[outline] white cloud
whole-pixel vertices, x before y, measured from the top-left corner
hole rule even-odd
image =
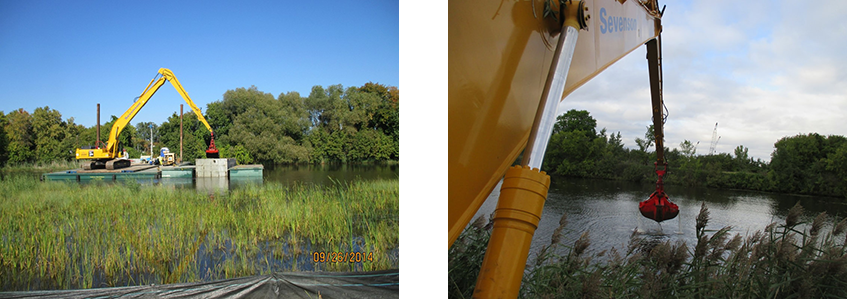
[[[721,137],[716,151],[731,153],[737,145],[749,147],[751,157],[769,161],[774,142],[783,137],[816,132],[825,135],[847,135],[844,113],[847,109],[847,57],[842,53],[847,47],[847,1],[826,1],[807,5],[793,1],[663,1],[667,8],[663,23],[664,98],[670,114],[666,128],[666,144],[673,149],[683,140],[700,141],[698,153],[707,153],[715,122],[719,122],[718,133]],[[646,50],[642,47],[612,66],[567,97],[559,107],[562,113],[570,109],[588,110],[598,122],[598,127],[613,132],[620,131],[627,146],[635,147],[634,138],[643,136],[651,120],[649,82],[645,58]]]

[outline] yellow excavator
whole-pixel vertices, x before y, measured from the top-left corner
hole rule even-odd
[[[663,190],[662,178],[667,169],[662,153],[664,115],[661,88],[661,19],[664,12],[657,0],[514,0],[449,1],[448,52],[449,127],[448,158],[449,169],[448,248],[453,244],[499,183],[500,189],[493,218],[492,231],[473,294],[473,298],[514,298],[518,296],[533,236],[539,224],[551,181],[550,177],[540,170],[550,136],[558,114],[557,108],[566,96],[628,54],[646,44],[657,155],[656,172],[659,177],[656,192],[638,206],[641,214],[658,222],[674,218],[679,208],[670,202]],[[512,166],[520,156],[519,165]]]
[[[181,85],[171,70],[164,68],[160,68],[157,75],[150,82],[136,102],[113,124],[105,147],[100,147],[100,143],[94,149],[76,149],[76,159],[81,160],[94,160],[83,165],[83,169],[89,170],[105,168],[111,170],[123,168],[130,166],[131,164],[130,160],[121,157],[118,148],[118,137],[121,132],[144,106],[157,90],[168,80],[188,104],[194,112],[200,122],[204,124],[211,134],[211,142],[206,152],[207,158],[219,158],[219,153],[214,144],[214,133],[211,127],[204,117],[200,109],[195,105]]]

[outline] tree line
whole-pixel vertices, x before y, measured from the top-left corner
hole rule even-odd
[[[295,92],[282,93],[277,97],[259,90],[255,86],[225,91],[223,99],[208,104],[204,116],[215,132],[215,143],[222,157],[234,157],[241,163],[283,164],[290,163],[325,163],[399,160],[399,90],[395,87],[374,83],[367,83],[362,86],[345,88],[340,85],[314,86],[306,98]],[[31,113],[21,109],[5,113],[0,110],[0,164],[41,163],[75,159],[75,149],[96,144],[96,126],[87,127],[75,123],[73,117],[64,120],[60,112],[46,106],[37,108]],[[141,122],[126,127],[118,137],[120,148],[127,150],[131,158],[150,153],[151,127],[154,157],[163,146],[178,154],[179,142],[180,116],[175,112],[162,124]],[[211,139],[209,132],[190,110],[183,117],[183,161],[193,161],[203,157]],[[100,140],[105,143],[117,117],[112,115],[109,121],[101,125]]]
[[[732,154],[724,153],[702,155],[696,154],[696,145],[685,139],[678,148],[664,148],[665,158],[671,167],[664,183],[672,185],[696,186],[832,196],[847,196],[847,137],[836,135],[825,136],[815,133],[784,137],[776,141],[770,162],[750,158],[746,147],[738,145]],[[652,125],[647,128],[644,138],[636,138],[637,149],[624,148],[620,133],[614,134],[608,133],[605,128],[596,132],[596,121],[586,110],[571,110],[558,117],[545,156],[542,170],[554,175],[636,181],[655,181],[654,163],[656,159],[655,145]]]

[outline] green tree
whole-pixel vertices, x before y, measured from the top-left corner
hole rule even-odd
[[[5,131],[8,138],[8,145],[7,149],[8,157],[8,162],[15,163],[30,162],[35,160],[35,148],[31,114],[22,109],[18,109],[10,113],[6,117],[7,123],[5,127]]]
[[[298,142],[302,142],[308,132],[310,123],[308,119],[309,113],[306,108],[304,100],[298,92],[291,92],[287,93],[282,93],[278,96],[277,100],[280,112],[278,116],[283,127],[284,132],[293,139]]]
[[[847,197],[847,173],[847,143],[843,143],[832,152],[828,154],[824,162],[826,170],[834,174],[838,181],[836,184],[838,187],[836,191],[839,195]]]
[[[67,131],[67,124],[63,121],[59,111],[50,109],[48,106],[40,107],[35,109],[32,115],[32,126],[35,137],[34,140],[36,160],[40,162],[49,162],[57,160],[67,160],[72,157],[68,149],[63,146],[63,141],[65,140]]]
[[[276,100],[271,94],[260,91],[253,85],[250,89],[241,88],[227,91],[222,101],[210,103],[207,108],[208,120],[216,132],[216,143],[221,147],[232,146],[232,149],[243,148],[249,153],[250,158],[263,163],[296,163],[309,161],[309,151],[308,146],[304,144],[306,135],[309,131],[309,113],[304,100],[297,92],[281,93]]]
[[[596,127],[596,120],[590,116],[589,111],[572,109],[564,114],[558,116],[555,124],[554,125],[552,134],[564,131],[566,132],[581,131],[589,138],[593,139],[596,135],[595,129]]]
[[[399,158],[399,91],[395,88],[369,82],[363,86],[345,88],[340,85],[333,85],[328,87],[314,86],[308,97],[302,97],[296,92],[281,93],[276,99],[270,94],[259,91],[255,86],[226,91],[222,100],[211,103],[207,106],[207,119],[216,132],[216,142],[220,148],[224,148],[233,153],[239,145],[256,161],[266,163],[342,162],[394,159]]]
[[[69,152],[72,160],[75,156],[75,150],[82,147],[84,143],[82,139],[82,135],[86,128],[82,125],[76,124],[73,117],[69,117],[66,122],[66,132],[64,140],[62,141],[62,145],[63,149]]]
[[[831,192],[837,189],[830,186],[836,180],[837,171],[827,160],[830,154],[836,154],[832,157],[837,156],[837,149],[845,142],[843,137],[828,138],[815,133],[800,135],[782,138],[774,144],[775,149],[772,155],[770,169],[777,191],[813,194],[826,194],[827,189]],[[828,163],[832,171],[827,170]]]
[[[243,145],[239,144],[240,145],[232,146],[227,145],[220,148],[220,153],[221,157],[234,158],[236,159],[237,163],[242,164],[249,164],[254,162],[254,160],[247,149]]]
[[[4,166],[8,159],[8,154],[7,150],[8,144],[8,138],[5,129],[8,123],[6,119],[6,114],[2,111],[0,111],[0,167]]]
[[[333,85],[325,89],[320,86],[314,86],[310,94],[305,100],[305,104],[310,113],[310,120],[313,128],[320,128],[325,130],[330,133],[339,130],[344,130],[345,128],[349,130],[354,129],[350,127],[353,116],[350,112],[351,110],[347,102],[342,98],[344,91],[342,85]]]
[[[596,134],[596,122],[587,111],[570,110],[566,113],[557,117],[557,121],[554,125],[553,133],[549,142],[542,167],[550,172],[562,175],[577,176],[587,176],[594,171],[594,167],[605,151],[607,139],[605,128],[601,132],[601,136]]]
[[[241,115],[251,108],[255,108],[267,111],[273,107],[274,97],[272,94],[259,91],[255,85],[248,88],[237,88],[233,90],[228,90],[224,93],[222,101],[218,101],[208,104],[205,117],[215,132],[218,138],[229,134],[229,130],[233,127],[237,116]]]
[[[199,158],[205,158],[205,152],[208,147],[211,136],[207,128],[198,120],[193,111],[183,114],[183,155],[182,160],[188,162],[193,162]],[[154,147],[154,157],[157,151],[164,147],[168,147],[172,153],[176,153],[178,158],[179,152],[180,138],[179,134],[180,124],[180,117],[175,111],[169,118],[158,127],[159,139],[158,149]]]
[[[379,102],[376,107],[368,112],[369,117],[367,126],[381,130],[387,135],[392,136],[396,141],[399,136],[399,90],[395,87],[389,87],[380,84],[369,82],[359,88],[359,92],[373,94],[379,98]]]
[[[735,157],[734,161],[735,166],[733,170],[738,171],[747,171],[751,163],[751,161],[748,155],[748,149],[742,145],[737,146],[734,151]]]
[[[637,137],[635,141],[640,151],[645,152],[652,146],[654,145],[655,138],[654,127],[652,124],[647,127],[647,131],[644,136],[645,137],[644,139],[638,138]]]
[[[135,134],[132,139],[132,147],[141,152],[150,154],[150,150],[151,134],[152,134],[154,144],[160,141],[158,129],[159,129],[159,125],[152,122],[138,122],[135,126]],[[179,124],[177,122],[177,130]],[[152,125],[152,133],[150,127]]]
[[[684,140],[684,141],[680,143],[680,150],[683,156],[691,158],[696,154],[696,145],[691,142],[688,140]]]
[[[116,139],[117,143],[116,145],[119,153],[125,148],[133,148],[133,138],[136,134],[135,126],[128,125],[123,128],[119,134]],[[101,126],[100,140],[107,144],[109,140],[109,135],[113,126],[118,119],[119,118],[111,114],[110,121]]]
[[[255,108],[251,108],[237,118],[233,126],[230,131],[229,138],[231,144],[243,145],[257,161],[271,163],[296,163],[309,161],[308,150],[300,145],[290,136],[284,131],[282,123],[276,122],[272,112],[266,113]]]

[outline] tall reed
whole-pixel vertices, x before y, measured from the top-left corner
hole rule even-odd
[[[141,185],[132,182],[125,184],[88,184],[45,182],[26,176],[8,176],[0,184],[0,241],[0,290],[19,290],[79,288],[184,282],[206,279],[226,278],[297,269],[332,270],[376,270],[397,267],[389,253],[398,246],[399,222],[399,185],[397,180],[347,183],[339,186],[296,185],[291,187],[271,182],[211,195],[190,190]],[[354,247],[365,252],[373,252],[373,260],[358,264],[313,262],[312,253],[318,251],[349,251],[352,238],[368,246]]]
[[[521,296],[527,298],[808,298],[847,298],[847,217],[837,222],[823,212],[812,219],[804,219],[802,207],[798,204],[790,210],[783,224],[772,223],[762,231],[746,236],[731,233],[731,227],[708,231],[709,210],[703,203],[695,225],[697,242],[691,246],[683,242],[652,242],[633,233],[627,248],[603,248],[598,252],[588,251],[591,242],[587,231],[572,245],[561,244],[561,231],[567,228],[564,216],[551,239],[551,243],[542,249],[536,257],[531,257],[522,285]],[[448,290],[451,298],[468,298],[472,291],[487,241],[485,230],[481,230],[478,225],[471,225],[450,249]],[[565,246],[566,254],[557,256],[555,247]]]

